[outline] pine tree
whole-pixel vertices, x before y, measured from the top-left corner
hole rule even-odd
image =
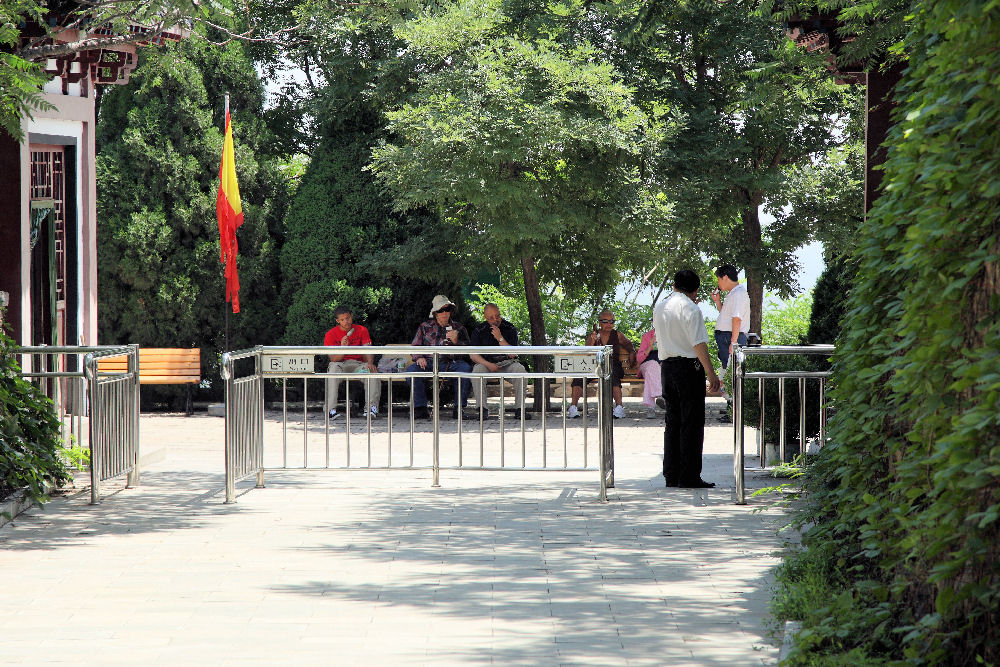
[[[280,333],[278,256],[280,248],[279,222],[288,194],[275,157],[262,153],[260,147],[270,134],[261,119],[264,95],[255,71],[238,43],[219,48],[200,41],[190,41],[159,51],[146,50],[128,88],[113,88],[101,101],[98,129],[98,233],[99,337],[105,343],[138,343],[144,346],[202,348],[203,378],[217,378],[217,355],[224,347],[225,294],[215,207],[221,151],[225,92],[230,92],[237,168],[245,223],[238,231],[241,313],[231,315],[230,349],[276,341]]]

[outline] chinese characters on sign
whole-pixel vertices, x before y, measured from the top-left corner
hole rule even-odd
[[[310,355],[265,355],[263,358],[263,372],[268,373],[314,373],[314,357]]]

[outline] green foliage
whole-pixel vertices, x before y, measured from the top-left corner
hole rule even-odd
[[[51,401],[34,386],[20,377],[21,370],[13,353],[16,343],[0,328],[0,499],[23,488],[31,499],[39,503],[46,500],[46,484],[60,485],[69,481],[69,475],[59,455],[59,422]]]
[[[68,446],[59,446],[59,453],[68,468],[80,471],[87,470],[90,464],[91,454],[89,448],[84,448],[77,443],[74,436],[70,435],[70,441]]]
[[[21,122],[22,116],[30,117],[31,111],[53,108],[41,98],[41,89],[49,78],[43,71],[42,66],[7,51],[17,46],[20,38],[20,25],[27,21],[41,22],[48,9],[33,0],[5,0],[0,6],[0,127],[18,142],[23,140]]]
[[[843,578],[831,581],[833,608],[824,616],[807,616],[791,664],[852,659],[920,665],[997,664],[1000,660],[1000,557],[1000,373],[1000,161],[1000,87],[987,83],[1000,77],[1000,7],[993,1],[915,3],[908,6],[908,31],[901,48],[909,63],[895,94],[899,104],[889,138],[883,190],[862,230],[854,256],[857,267],[834,362],[836,415],[830,429],[831,442],[806,473],[806,503],[796,522],[816,524],[803,536],[807,557],[837,567]],[[897,12],[897,3],[874,3],[868,11]]]
[[[802,344],[806,334],[814,308],[814,290],[788,300],[768,305],[763,312],[762,323],[762,335],[763,343],[769,345],[797,345]]]
[[[279,157],[260,150],[269,133],[260,118],[264,92],[239,43],[217,48],[195,40],[156,51],[144,50],[129,87],[111,88],[102,100],[99,119],[97,173],[98,211],[100,339],[105,342],[136,343],[147,347],[202,347],[203,378],[217,377],[216,360],[224,345],[226,303],[215,208],[224,119],[224,92],[230,92],[237,170],[245,223],[238,231],[241,313],[231,315],[230,349],[277,341],[280,335],[278,257],[282,235],[280,220],[290,194],[279,169]],[[181,396],[183,388],[165,388],[161,392]]]
[[[671,125],[661,114],[641,111],[621,77],[584,34],[585,14],[557,5],[535,7],[530,13],[515,3],[461,1],[422,14],[396,28],[406,58],[423,65],[412,92],[386,114],[391,134],[374,150],[371,168],[394,197],[398,211],[424,206],[441,212],[441,223],[413,241],[420,246],[447,248],[456,272],[485,266],[500,271],[524,270],[529,304],[541,300],[529,274],[536,271],[539,284],[557,283],[570,294],[585,286],[598,295],[616,284],[621,265],[637,251],[650,252],[663,245],[662,223],[670,211],[653,180],[644,178],[643,163],[657,161],[656,145]]]
[[[322,140],[305,172],[285,219],[286,238],[281,261],[284,302],[288,304],[283,340],[287,345],[321,345],[325,332],[336,324],[332,312],[340,305],[351,307],[356,321],[368,327],[376,344],[409,343],[419,323],[427,317],[434,294],[444,293],[461,305],[460,290],[454,280],[421,280],[408,276],[402,280],[385,259],[391,249],[408,243],[432,217],[419,211],[409,214],[395,215],[377,188],[371,175],[363,170],[372,145],[379,135],[378,116],[370,112],[349,119],[337,118],[338,128]]]
[[[818,198],[835,198],[836,186],[814,196],[811,191],[839,180],[840,191],[851,189],[850,170],[819,169],[836,145],[856,138],[852,132],[861,125],[851,119],[862,109],[861,96],[833,83],[821,55],[795,48],[785,37],[779,24],[756,13],[756,3],[741,1],[718,3],[657,0],[622,7],[635,8],[633,43],[618,57],[635,61],[628,69],[644,104],[666,106],[681,118],[685,128],[663,146],[662,176],[671,184],[667,192],[684,235],[699,239],[703,248],[712,248],[714,266],[727,261],[746,271],[751,305],[751,331],[758,332],[765,288],[787,298],[797,293],[795,249],[823,233],[825,225],[845,222],[840,215],[811,215],[805,205]],[[763,204],[779,214],[775,223],[764,228],[758,212]]]
[[[864,106],[855,102],[853,94],[847,98],[852,102],[848,134],[851,138],[846,144],[832,148],[819,156],[817,160],[793,164],[784,170],[782,190],[767,201],[764,209],[776,219],[766,229],[773,244],[790,247],[803,238],[803,231],[807,231],[812,239],[823,243],[825,253],[830,256],[849,255],[853,247],[853,240],[863,220],[864,202],[864,154],[863,129],[855,128]]]

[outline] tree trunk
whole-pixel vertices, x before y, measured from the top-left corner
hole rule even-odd
[[[535,258],[530,256],[522,256],[521,263],[526,302],[528,310],[531,333],[531,344],[535,346],[543,346],[547,345],[540,291],[537,274],[535,268]],[[547,408],[547,392],[539,390],[540,381],[536,381],[536,390],[534,394],[534,410],[539,411]],[[550,358],[546,356],[539,356],[535,358],[535,370],[543,372],[550,370]]]
[[[747,260],[744,267],[751,309],[749,331],[761,335],[763,297],[764,293],[761,268],[755,264],[761,255],[762,239],[761,225],[759,218],[759,196],[751,196],[747,193],[742,193],[740,198],[743,203],[741,214],[744,242],[747,253]]]

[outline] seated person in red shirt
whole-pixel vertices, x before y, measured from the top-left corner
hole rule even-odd
[[[370,346],[372,342],[368,330],[364,326],[353,323],[353,315],[350,309],[341,305],[333,313],[338,324],[325,334],[324,346]],[[329,373],[354,373],[363,368],[370,372],[376,372],[373,354],[330,354]],[[374,418],[378,417],[378,407],[381,394],[381,381],[371,378],[365,380],[366,410]],[[341,378],[331,378],[326,380],[326,405],[331,421],[343,415],[335,409]],[[345,406],[349,405],[349,397],[346,397]]]

